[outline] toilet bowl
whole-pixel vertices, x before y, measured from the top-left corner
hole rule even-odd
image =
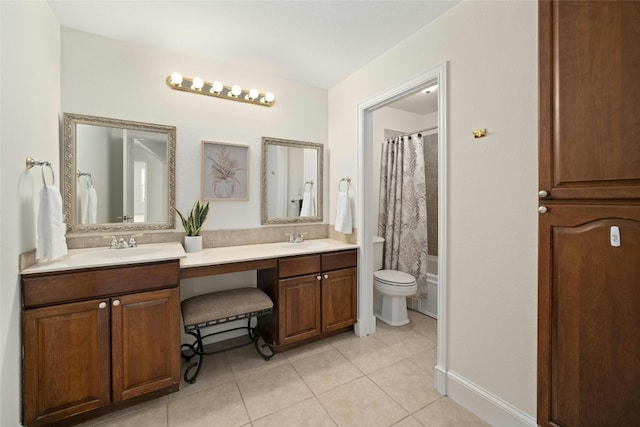
[[[381,270],[383,263],[382,256],[384,239],[375,235],[373,240],[374,250],[374,271],[373,284],[375,289],[378,291],[381,297],[381,303],[380,307],[375,309],[374,313],[378,319],[392,326],[401,326],[410,322],[407,314],[406,297],[414,295],[417,290],[417,286],[415,278],[407,273],[395,270]]]

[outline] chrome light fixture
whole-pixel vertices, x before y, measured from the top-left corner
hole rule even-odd
[[[208,82],[199,77],[189,78],[177,72],[174,72],[166,78],[166,83],[169,88],[176,90],[225,99],[248,103],[256,105],[271,107],[275,101],[275,95],[271,92],[262,93],[255,89],[245,90],[238,85],[228,86],[223,85],[221,81]]]

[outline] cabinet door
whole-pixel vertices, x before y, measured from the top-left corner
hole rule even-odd
[[[64,419],[72,415],[95,409],[110,404],[110,344],[108,300],[91,300],[85,302],[71,303],[37,309],[25,310],[23,314],[23,340],[24,352],[23,367],[24,425],[36,426]]]
[[[319,275],[307,275],[293,278],[279,280],[278,305],[278,312],[279,344],[283,345],[292,343],[316,336],[321,333],[321,310],[320,306],[321,296]]]
[[[539,5],[540,127],[540,189],[547,191],[551,199],[619,199],[640,198],[640,151],[638,143],[640,124],[640,80],[637,73],[640,68],[640,1],[541,1]]]
[[[547,213],[540,216],[539,291],[538,423],[543,426],[636,426],[640,424],[640,206],[628,205],[550,205]],[[619,247],[611,236],[619,234]]]
[[[126,295],[112,299],[112,323],[113,399],[117,402],[180,383],[180,370],[179,293],[179,289],[175,289],[155,291]]]
[[[322,277],[322,331],[323,333],[344,328],[356,323],[357,317],[357,268],[347,268],[349,269],[338,270],[325,273]]]

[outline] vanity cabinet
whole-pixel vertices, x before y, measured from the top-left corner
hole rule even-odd
[[[23,424],[27,426],[66,424],[102,414],[119,407],[178,390],[180,378],[179,283],[179,260],[154,263],[23,276]]]
[[[258,285],[274,302],[274,314],[261,317],[260,322],[264,339],[268,342],[272,342],[276,350],[282,350],[341,332],[348,331],[357,320],[357,250],[335,252],[279,258],[277,269],[258,270]]]

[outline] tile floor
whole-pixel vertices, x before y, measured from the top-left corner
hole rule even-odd
[[[119,427],[172,427],[185,426],[272,427],[333,426],[354,427],[487,426],[483,421],[451,400],[438,394],[433,387],[433,370],[436,360],[436,320],[410,310],[411,324],[394,329],[379,321],[375,335],[360,338],[348,333],[278,354],[267,363],[258,357],[253,347],[249,346],[206,357],[196,384],[182,384],[180,392],[87,422],[82,426]]]

